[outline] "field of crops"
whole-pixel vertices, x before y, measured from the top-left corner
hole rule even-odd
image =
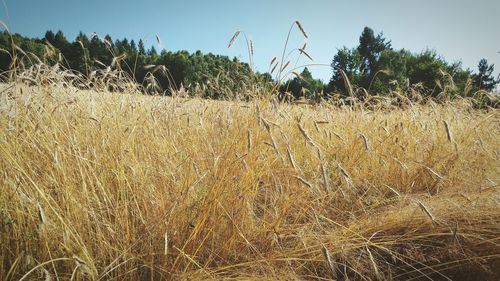
[[[289,104],[259,100],[248,102],[216,101],[80,90],[56,86],[27,86],[17,82],[0,86],[0,280],[201,280],[226,278],[230,280],[327,280],[494,280],[500,276],[500,154],[500,115],[497,109],[474,109],[466,100],[437,104],[432,102],[399,108],[369,109],[357,106],[340,106],[325,102],[313,104]]]

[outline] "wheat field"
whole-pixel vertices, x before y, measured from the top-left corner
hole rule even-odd
[[[248,102],[206,100],[195,98],[163,97],[80,90],[56,86],[27,86],[20,83],[0,85],[0,280],[11,280],[386,280],[498,280],[500,273],[500,160],[500,114],[496,109],[476,110],[464,100],[439,104],[431,102],[400,109],[374,110],[345,106],[340,107],[327,102],[297,105],[259,100]]]

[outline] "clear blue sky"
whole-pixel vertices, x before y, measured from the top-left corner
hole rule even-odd
[[[147,46],[156,45],[155,34],[160,36],[164,49],[175,51],[182,49],[193,51],[197,50],[238,57],[247,62],[246,46],[243,41],[238,41],[234,48],[227,49],[227,43],[236,30],[243,30],[254,40],[256,69],[267,72],[270,59],[281,54],[288,29],[295,20],[301,21],[309,36],[309,51],[317,63],[330,63],[337,49],[343,46],[354,47],[364,26],[370,26],[377,32],[382,31],[395,48],[404,48],[414,52],[419,52],[427,48],[434,49],[450,62],[462,61],[464,66],[475,69],[478,62],[483,57],[496,66],[495,73],[500,73],[500,0],[463,1],[459,0],[360,0],[342,1],[313,0],[309,1],[287,0],[259,0],[249,1],[227,0],[197,0],[171,1],[149,0],[135,1],[121,0],[2,0],[0,19],[8,24],[12,31],[31,37],[42,37],[47,29],[62,30],[70,40],[74,39],[80,30],[87,34],[94,32],[100,35],[110,34],[114,38],[144,39]],[[314,76],[327,81],[332,74],[329,67],[311,68]],[[293,32],[292,46],[300,47],[303,41],[298,32]]]

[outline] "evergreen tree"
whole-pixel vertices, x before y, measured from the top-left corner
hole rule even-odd
[[[290,80],[282,87],[281,91],[283,92],[287,91],[291,93],[295,98],[299,98],[303,97],[312,98],[314,94],[320,93],[323,89],[323,83],[319,80],[314,79],[311,73],[306,66],[301,73],[299,77],[296,77]]]
[[[64,35],[62,31],[60,29],[55,35],[52,43],[49,41],[53,46],[65,56],[68,54],[69,49],[71,45]]]
[[[138,43],[138,51],[139,55],[146,55],[146,52],[144,44],[141,38]]]
[[[82,42],[83,46],[84,45],[87,49],[90,43],[90,41],[88,37],[84,33],[80,31],[78,36],[75,38],[75,42],[79,42],[78,41]]]
[[[327,91],[338,91],[346,95],[345,85],[346,81],[343,76],[343,71],[355,89],[358,85],[373,94],[384,94],[389,92],[393,89],[406,89],[409,85],[421,84],[424,88],[424,92],[430,95],[436,95],[443,91],[454,94],[459,93],[465,88],[470,72],[466,70],[462,70],[459,64],[449,64],[440,57],[433,51],[425,51],[419,54],[414,54],[404,50],[395,51],[391,47],[390,41],[384,38],[382,33],[375,36],[373,30],[366,27],[361,34],[358,47],[352,49],[344,48],[340,49],[334,57],[331,65],[333,73]]]
[[[103,41],[105,45],[109,48],[112,48],[114,45],[113,41],[110,35],[105,35],[104,39]]]
[[[157,56],[157,52],[154,46],[153,46],[148,50],[147,55],[152,57]]]
[[[345,73],[351,83],[357,84],[359,80],[360,75],[361,57],[357,49],[349,49],[346,47],[342,47],[344,48],[338,50],[337,54],[335,55],[331,64],[333,75],[331,79],[327,88],[328,92],[340,91],[341,92],[346,93],[346,87],[345,89],[346,82],[344,76],[342,75],[342,71]]]
[[[132,54],[131,47],[128,41],[128,39],[124,39],[120,41],[118,39],[116,43],[115,41],[115,47],[116,45],[120,54],[123,53]]]
[[[9,53],[0,51],[0,73],[8,70],[11,63],[11,57]],[[6,31],[2,31],[4,32],[0,32],[0,48],[2,48],[9,51],[11,50],[11,39],[9,33]]]
[[[89,49],[90,42],[87,36],[81,32],[80,32],[78,36],[76,37],[74,42],[70,44],[70,46],[67,50],[65,56],[72,69],[82,73],[88,74],[90,65],[89,66],[90,62],[88,60],[89,56],[89,52],[88,47]]]
[[[500,81],[500,79],[495,79],[493,75],[494,67],[494,65],[489,65],[486,59],[482,58],[484,59],[481,59],[478,65],[478,73],[474,75],[473,76],[473,85],[480,90],[492,91]]]
[[[130,43],[130,48],[131,54],[136,54],[138,52],[136,44],[134,40],[131,40]]]
[[[50,30],[48,30],[45,34],[44,38],[51,44],[53,45],[55,41],[55,34]]]
[[[391,42],[386,40],[381,32],[375,37],[374,32],[370,27],[365,27],[359,39],[359,45],[357,49],[361,57],[361,63],[360,70],[365,74],[373,74],[377,71],[376,69],[378,60],[382,52],[387,49],[391,49]]]

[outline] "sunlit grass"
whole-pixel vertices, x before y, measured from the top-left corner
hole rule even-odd
[[[213,101],[85,91],[54,86],[27,87],[17,83],[1,86],[0,103],[0,280],[56,278],[79,280],[233,279],[318,279],[327,278],[363,280],[375,279],[450,278],[457,280],[467,277],[466,272],[486,278],[498,275],[500,224],[499,193],[499,115],[497,110],[481,111],[462,103],[416,105],[407,109],[369,111],[321,103],[315,106],[282,104],[259,101],[249,103]]]

